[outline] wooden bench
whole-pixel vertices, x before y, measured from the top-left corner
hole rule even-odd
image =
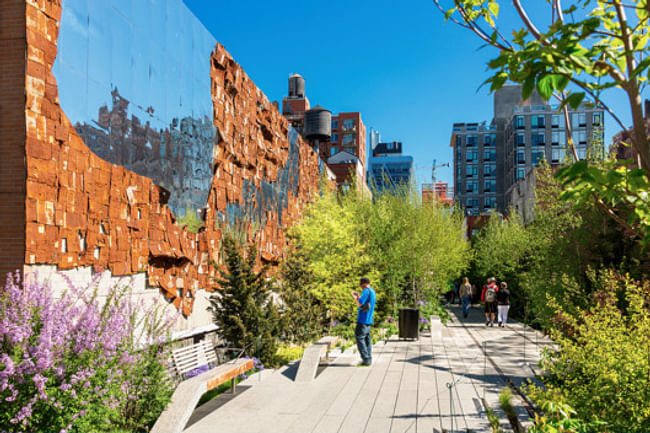
[[[215,367],[181,382],[173,393],[171,401],[155,423],[151,431],[153,433],[178,433],[182,432],[200,399],[203,394],[232,379],[232,392],[235,393],[235,377],[253,368],[255,362],[251,359],[236,359]],[[218,362],[216,353],[209,341],[203,341],[194,345],[174,350],[172,356],[175,371],[181,378],[191,371],[206,365],[213,365]]]
[[[329,352],[337,343],[340,337],[334,336],[325,336],[307,348],[304,352],[299,365],[295,378],[295,382],[307,382],[312,381],[315,377],[322,355],[325,354],[326,358],[329,358]]]

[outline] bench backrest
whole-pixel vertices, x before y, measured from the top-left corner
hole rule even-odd
[[[210,342],[205,340],[196,344],[178,349],[172,351],[172,356],[177,373],[181,376],[186,373],[204,365],[217,363],[217,355]]]

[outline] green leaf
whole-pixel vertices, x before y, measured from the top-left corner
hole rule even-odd
[[[499,13],[499,4],[496,2],[492,2],[488,4],[488,8],[490,11],[494,16],[495,17],[497,17]]]
[[[565,103],[569,105],[571,108],[576,109],[580,106],[582,102],[585,97],[585,93],[583,92],[575,92],[577,93],[572,93],[565,99]]]
[[[537,83],[537,88],[540,95],[545,101],[549,100],[552,95],[555,88],[555,82],[554,78],[555,76],[551,74],[547,74],[542,77]]]

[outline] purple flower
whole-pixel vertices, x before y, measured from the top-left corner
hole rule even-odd
[[[425,325],[429,324],[429,320],[425,317],[420,317],[420,319],[419,319],[421,324]]]
[[[424,301],[420,300],[418,302],[417,300],[417,305],[419,306],[423,306],[427,304]]]

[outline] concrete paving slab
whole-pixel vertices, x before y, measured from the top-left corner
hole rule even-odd
[[[431,334],[424,333],[418,341],[401,341],[394,339],[377,343],[373,348],[373,365],[369,367],[355,367],[360,358],[354,349],[341,353],[325,368],[322,364],[315,379],[307,383],[293,382],[291,367],[263,376],[261,381],[252,381],[250,389],[220,405],[210,414],[206,407],[201,410],[201,418],[185,430],[192,433],[245,432],[279,431],[286,432],[424,432],[429,433],[452,429],[456,431],[489,432],[489,426],[481,400],[484,396],[490,406],[499,414],[498,395],[504,385],[505,376],[519,381],[533,376],[532,369],[522,361],[525,354],[526,363],[538,361],[540,344],[533,343],[544,339],[514,322],[506,328],[484,327],[481,311],[473,310],[468,319],[458,319],[453,307],[451,320],[445,327],[435,322]],[[523,406],[514,404],[524,421],[528,415]],[[482,350],[487,340],[487,358]],[[453,384],[451,396],[447,384]]]

